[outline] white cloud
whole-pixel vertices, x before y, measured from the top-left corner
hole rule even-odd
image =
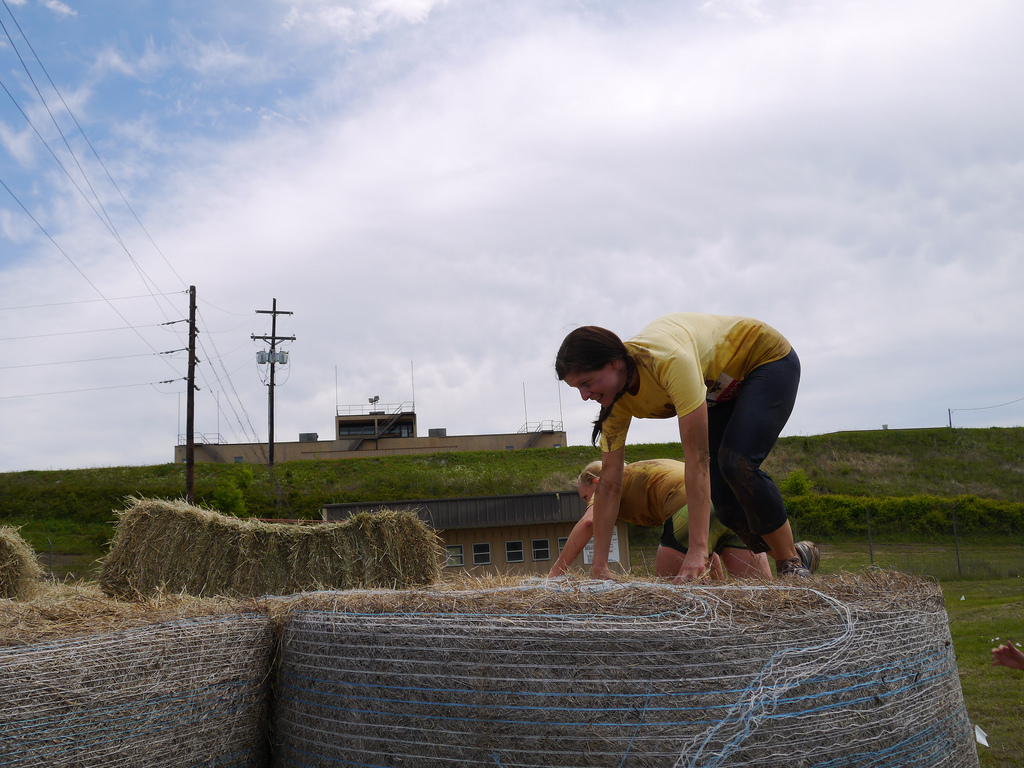
[[[42,0],[42,5],[47,8],[62,16],[76,16],[78,12],[59,0]]]
[[[19,130],[4,121],[0,121],[0,145],[19,163],[24,166],[32,166],[36,156],[36,136],[29,130]]]
[[[100,73],[114,72],[128,76],[135,76],[136,72],[136,67],[127,61],[124,57],[121,52],[111,47],[104,47],[97,55],[94,62],[95,70]]]
[[[218,39],[207,41],[198,41],[194,39],[185,39],[185,63],[203,77],[222,76],[230,72],[240,72],[254,65],[253,59],[231,46],[224,39]]]
[[[198,429],[234,438],[251,427],[266,436],[266,394],[253,359],[272,297],[295,315],[280,319],[279,332],[297,336],[277,402],[279,439],[332,431],[333,400],[355,404],[376,393],[389,403],[412,399],[412,364],[421,429],[446,426],[451,433],[516,430],[525,420],[565,419],[573,443],[587,442],[594,407],[554,380],[552,355],[575,324],[600,323],[627,337],[659,314],[682,309],[760,316],[791,337],[804,363],[804,382],[790,428],[793,433],[943,424],[947,409],[1008,402],[1024,365],[1004,350],[1020,348],[1024,182],[1019,79],[1021,53],[1010,31],[1019,11],[998,2],[966,10],[950,3],[733,3],[729,17],[656,2],[622,10],[525,2],[511,16],[501,4],[327,4],[293,4],[284,34],[274,19],[248,40],[193,23],[186,39],[216,78],[194,78],[180,67],[149,66],[146,75],[155,102],[182,101],[179,117],[153,109],[122,109],[111,164],[173,270],[119,208],[120,231],[147,280],[164,290],[197,284],[204,322]],[[174,384],[47,400],[75,408],[76,449],[57,462],[79,464],[169,460],[179,418]],[[70,256],[111,296],[137,295],[142,277],[84,205],[53,196],[47,209]],[[58,383],[41,371],[11,373],[11,393],[154,382],[181,375],[181,360],[129,359],[100,366],[61,369]],[[89,296],[89,286],[43,242],[18,272],[5,272],[0,307],[20,296]],[[84,336],[73,343],[84,356],[143,353],[180,347],[179,327],[141,329],[142,336]],[[185,298],[129,302],[125,317],[143,325],[182,315]],[[105,305],[50,313],[54,329],[100,327],[114,315]],[[252,115],[251,129],[217,132],[184,117],[233,111]],[[44,433],[59,431],[40,408],[11,409],[0,400],[7,422]],[[27,360],[68,359],[67,341],[18,343],[15,353]],[[32,453],[0,456],[0,467],[46,465],[49,440],[39,440]],[[301,78],[284,74],[298,59],[274,56],[275,46],[311,41]],[[634,440],[674,441],[674,424],[649,421],[630,430]],[[1000,424],[1024,417],[1012,408],[970,416]],[[103,93],[81,90],[89,113],[103,120]],[[157,62],[169,44],[150,40],[144,55]]]
[[[399,25],[423,23],[435,7],[446,5],[448,0],[362,0],[342,5],[331,3],[324,0],[306,0],[302,2],[289,2],[290,7],[284,21],[285,29],[302,28],[307,32],[319,34],[326,33],[350,40],[364,40]]]

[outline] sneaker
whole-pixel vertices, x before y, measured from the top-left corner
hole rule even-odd
[[[811,577],[811,571],[805,566],[803,560],[799,556],[776,562],[776,571],[778,577]]]
[[[818,569],[820,558],[820,553],[819,549],[815,543],[811,541],[800,541],[795,544],[796,551],[800,558],[804,567],[812,574]]]

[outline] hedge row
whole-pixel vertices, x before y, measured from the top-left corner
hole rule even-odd
[[[902,497],[867,497],[804,494],[786,497],[787,510],[794,527],[801,538],[859,537],[868,535],[868,525],[872,535],[935,537],[953,535],[954,515],[957,534],[964,535],[1007,536],[1020,537],[1024,532],[1024,503],[993,500],[966,495],[953,498],[942,498],[925,495]]]

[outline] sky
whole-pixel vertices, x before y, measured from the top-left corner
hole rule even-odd
[[[755,316],[790,339],[804,364],[800,392],[784,436],[883,428],[1021,426],[1024,412],[1024,5],[1015,0],[346,0],[105,0],[2,0],[0,46],[0,472],[169,463],[185,432],[189,286],[196,286],[199,331],[195,429],[200,440],[259,443],[268,439],[268,366],[257,363],[277,307],[276,330],[289,362],[276,366],[274,430],[278,442],[311,432],[329,440],[338,406],[415,403],[420,435],[441,427],[450,435],[505,433],[561,421],[572,445],[588,444],[597,407],[555,378],[552,361],[563,337],[578,325],[602,325],[627,339],[660,314],[683,311]],[[630,429],[633,444],[679,440],[674,420],[643,420]]]

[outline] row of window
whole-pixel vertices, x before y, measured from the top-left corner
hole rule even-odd
[[[374,435],[376,430],[375,425],[371,424],[356,425],[346,424],[338,424],[338,434],[339,438],[353,437],[363,435]],[[413,425],[410,423],[399,423],[387,429],[381,436],[389,438],[396,437],[400,437],[404,438],[413,436]]]
[[[524,541],[520,540],[505,542],[505,563],[525,563]],[[472,565],[488,565],[492,563],[491,546],[489,542],[472,544]],[[532,561],[537,562],[551,560],[550,539],[533,539],[531,543]],[[460,544],[446,546],[446,567],[463,567],[465,563],[464,546]],[[559,537],[558,542],[558,551],[560,554],[567,541],[567,537]]]

